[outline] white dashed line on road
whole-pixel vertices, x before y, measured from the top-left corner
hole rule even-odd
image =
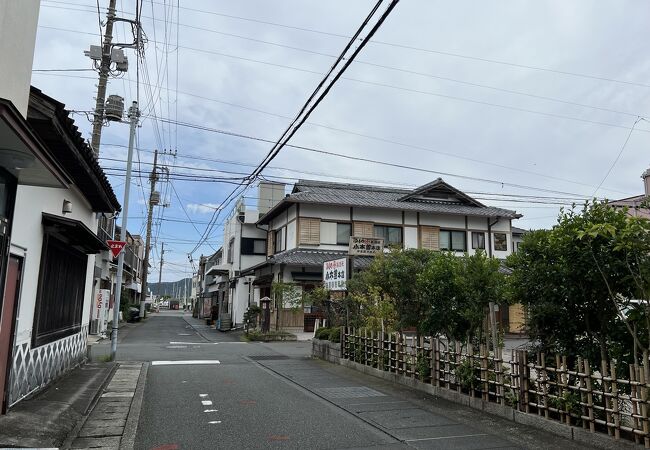
[[[203,411],[205,412],[203,413],[218,412],[218,410],[216,409],[207,409]]]
[[[210,421],[207,423],[212,424],[219,424],[222,422],[220,421]]]
[[[202,400],[201,402],[203,406],[210,406],[212,405],[212,401],[210,400]]]
[[[152,366],[171,365],[213,365],[220,364],[220,360],[183,360],[179,361],[152,361],[151,364]]]

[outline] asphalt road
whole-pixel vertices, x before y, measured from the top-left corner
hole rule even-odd
[[[287,449],[416,448],[585,448],[537,430],[532,430],[461,407],[437,400],[423,399],[422,395],[334,365],[308,358],[310,343],[242,343],[238,335],[211,330],[182,312],[163,311],[151,316],[145,323],[129,328],[121,337],[118,352],[118,361],[150,361],[135,444],[135,449],[256,449],[279,448]]]

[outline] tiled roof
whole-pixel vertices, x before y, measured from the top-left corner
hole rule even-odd
[[[512,226],[511,229],[512,234],[518,234],[522,235],[528,233],[528,230]]]
[[[265,262],[254,267],[261,267],[266,265],[281,264],[296,266],[313,267],[322,267],[324,262],[346,257],[348,252],[344,251],[330,250],[292,249],[278,254],[271,257]],[[354,258],[354,269],[364,269],[368,267],[372,261],[374,257],[366,256],[358,256]]]
[[[301,180],[295,185],[292,193],[259,220],[263,225],[278,212],[291,203],[309,203],[387,209],[457,215],[515,218],[521,216],[514,211],[496,207],[484,206],[457,190],[446,183],[441,178],[426,187],[443,190],[459,197],[458,201],[452,201],[431,197],[414,197],[410,195],[415,192],[419,192],[423,189],[409,190],[395,188],[339,183],[305,180]]]

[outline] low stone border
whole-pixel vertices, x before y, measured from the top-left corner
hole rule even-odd
[[[138,381],[124,429],[123,435],[120,444],[120,450],[132,450],[134,447],[134,443],[140,416],[142,405],[148,370],[150,363],[147,362],[143,364]]]
[[[603,433],[592,433],[581,428],[546,419],[540,416],[523,412],[508,406],[489,402],[454,391],[424,383],[416,379],[378,369],[341,358],[341,344],[327,341],[313,339],[312,344],[312,356],[336,364],[355,370],[359,372],[412,388],[446,400],[488,413],[523,425],[534,427],[583,444],[602,449],[640,449],[645,447],[626,440],[617,440]]]

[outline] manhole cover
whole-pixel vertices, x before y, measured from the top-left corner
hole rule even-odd
[[[274,360],[285,360],[290,359],[288,356],[284,355],[257,355],[255,356],[250,356],[249,358],[255,361]]]
[[[324,388],[313,389],[316,393],[327,398],[358,398],[373,397],[386,396],[385,394],[367,387],[360,386],[358,387],[346,387]]]

